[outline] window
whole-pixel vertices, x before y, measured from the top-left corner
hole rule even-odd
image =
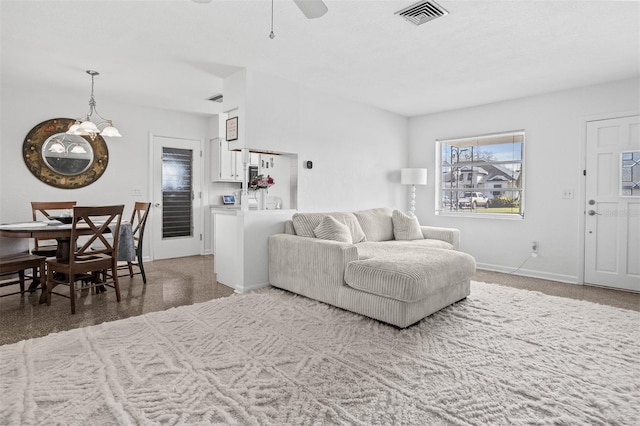
[[[163,147],[162,158],[162,196],[163,200],[162,209],[163,222],[162,227],[162,238],[189,237],[193,235],[193,209],[192,205],[193,193],[192,179],[193,175],[193,151],[186,149]]]
[[[439,168],[439,179],[436,195],[436,213],[441,214],[523,218],[524,214],[524,147],[525,135],[524,131],[511,132],[444,140],[437,140],[437,152]]]

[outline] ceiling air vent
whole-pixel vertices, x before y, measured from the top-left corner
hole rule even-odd
[[[416,25],[420,25],[424,23],[448,14],[449,12],[433,1],[423,1],[414,4],[408,7],[394,13],[401,16],[406,20]]]
[[[207,99],[214,102],[216,102],[221,103],[223,100],[223,95],[221,94],[217,94]]]

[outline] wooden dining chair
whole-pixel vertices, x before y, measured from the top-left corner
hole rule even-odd
[[[33,221],[52,218],[59,214],[64,210],[70,210],[78,203],[75,201],[63,201],[61,202],[31,202]],[[56,256],[57,248],[57,242],[53,240],[41,238],[34,238],[34,246],[30,253],[41,256],[52,257]]]
[[[121,300],[117,269],[117,249],[121,222],[124,205],[113,205],[111,206],[83,207],[73,207],[73,219],[71,231],[71,242],[76,240],[78,244],[70,244],[68,259],[63,260],[53,259],[46,262],[47,277],[46,284],[47,295],[46,302],[50,306],[52,293],[62,296],[68,296],[53,291],[56,285],[69,285],[69,297],[71,301],[71,313],[74,314],[76,310],[76,291],[75,282],[80,280],[87,281],[88,285],[83,285],[82,289],[94,288],[104,286],[115,288],[117,302]],[[90,235],[83,237],[82,241],[77,241],[81,227],[88,227],[91,231]],[[95,242],[100,242],[100,249],[95,248]]]
[[[122,265],[119,269],[127,269],[131,278],[134,274],[133,267],[137,267],[139,271],[135,273],[141,275],[144,283],[146,284],[146,277],[144,269],[142,252],[143,246],[143,240],[145,227],[151,204],[148,202],[136,202],[133,209],[131,219],[130,221],[132,228],[136,259],[132,261],[127,261],[127,265]]]
[[[25,273],[26,269],[32,269],[32,274],[31,279],[38,282],[44,279],[45,263],[46,257],[34,255],[27,253],[17,253],[0,257],[0,287],[4,287],[12,285],[19,284],[19,291],[0,295],[2,297],[17,294],[25,295],[25,282],[27,277]],[[12,276],[8,279],[1,278],[10,274]],[[17,274],[17,278],[13,277]]]

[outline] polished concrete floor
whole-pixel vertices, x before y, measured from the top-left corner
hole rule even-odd
[[[120,278],[122,301],[116,304],[113,289],[101,294],[92,294],[87,291],[78,293],[76,314],[71,316],[69,299],[54,295],[50,306],[39,304],[39,292],[25,296],[15,295],[0,298],[0,344],[7,344],[56,332],[105,322],[200,302],[233,294],[233,289],[216,282],[213,270],[213,256],[196,256],[184,258],[170,259],[146,263],[147,285],[143,284],[141,275]],[[640,294],[595,287],[568,284],[479,270],[473,280],[544,292],[552,295],[583,300],[640,311]],[[15,291],[16,286],[0,289],[0,294]]]
[[[88,291],[79,292],[76,301],[76,314],[70,315],[70,299],[52,294],[51,305],[39,304],[40,291],[25,296],[13,295],[0,298],[0,344],[6,344],[55,332],[92,325],[184,305],[197,303],[233,294],[233,289],[216,282],[213,270],[213,256],[195,256],[191,257],[148,262],[144,264],[148,284],[143,284],[141,275],[136,275],[132,278],[126,276],[119,279],[121,291],[121,302],[117,304],[114,290],[109,288],[106,293],[92,294]],[[16,291],[17,286],[2,288],[0,294]],[[55,290],[68,294],[68,288],[61,286]]]

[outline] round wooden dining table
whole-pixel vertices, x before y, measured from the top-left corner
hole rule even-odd
[[[20,223],[15,223],[0,225],[0,237],[19,238],[36,238],[55,239],[57,242],[57,249],[56,258],[59,260],[65,260],[69,258],[71,231],[72,224],[48,224],[45,222],[22,222]],[[90,235],[92,231],[87,224],[80,224],[76,229],[76,235]]]
[[[0,237],[17,238],[34,238],[55,239],[57,243],[56,259],[60,261],[65,261],[69,259],[71,244],[71,234],[72,224],[53,224],[45,222],[23,222],[19,223],[15,223],[0,225]],[[87,224],[81,223],[76,226],[76,236],[92,235],[93,231]],[[28,291],[34,291],[40,282],[33,281]],[[44,288],[40,298],[40,304],[45,303],[46,299]]]

